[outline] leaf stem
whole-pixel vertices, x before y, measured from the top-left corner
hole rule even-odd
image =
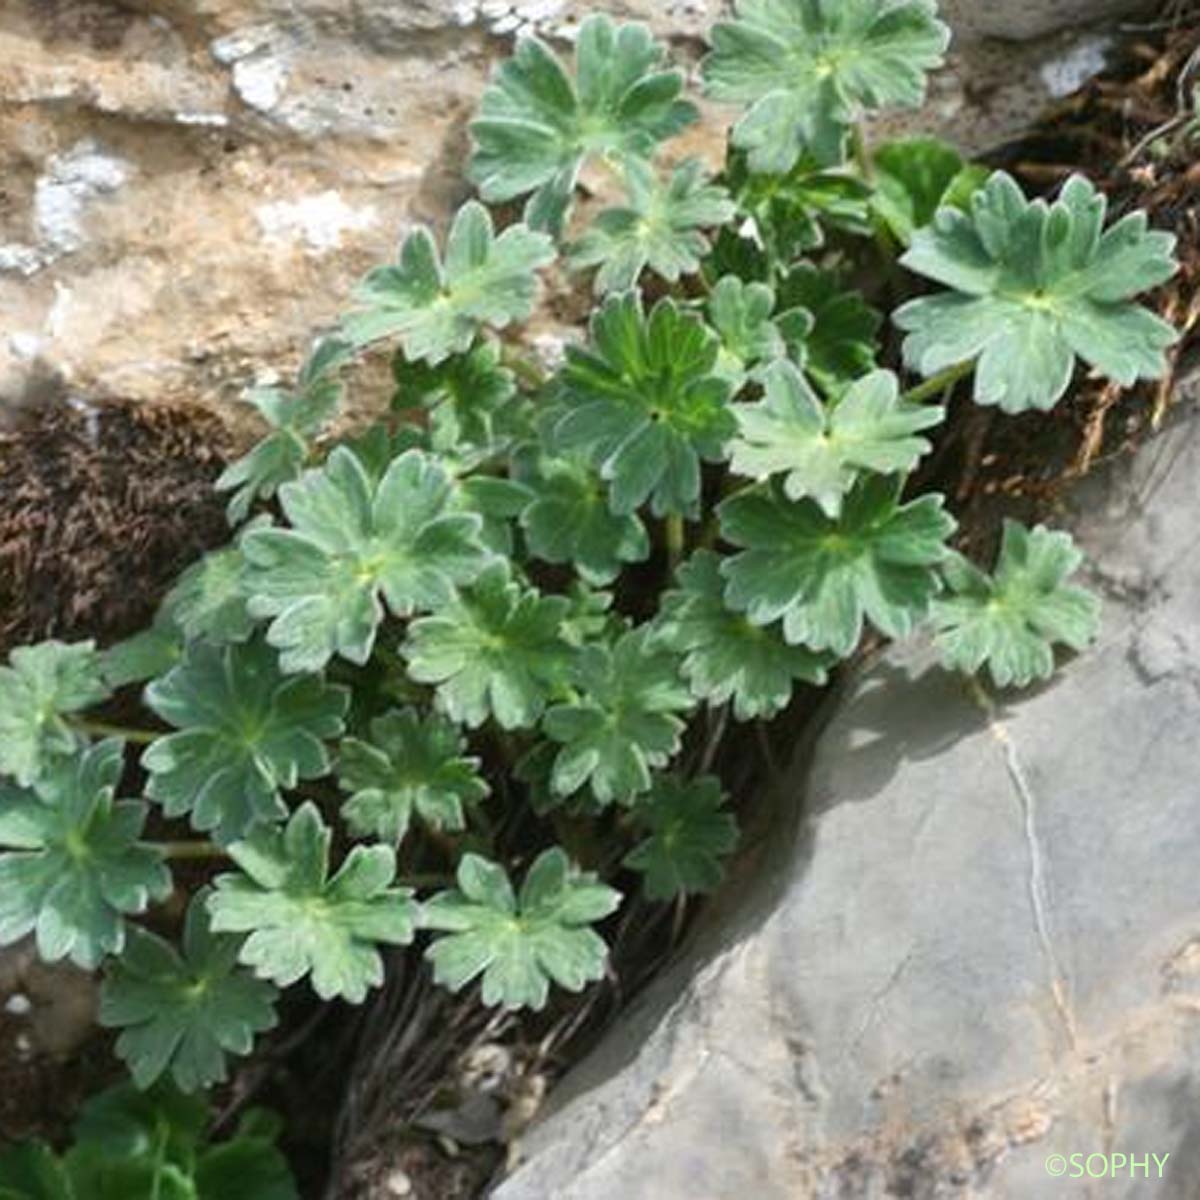
[[[972,359],[949,367],[903,393],[901,400],[906,403],[919,403],[940,395],[960,380],[971,374],[975,370],[976,362]]]
[[[667,551],[669,564],[672,571],[679,564],[683,557],[685,546],[684,518],[681,514],[673,513],[666,516],[665,530]]]
[[[163,851],[166,858],[173,860],[200,860],[204,859],[226,857],[226,852],[222,847],[211,841],[179,841],[159,843],[159,847]]]
[[[117,737],[126,741],[142,744],[150,744],[165,735],[161,733],[137,729],[107,722],[69,714],[66,719],[70,725],[80,732],[101,737]]]
[[[863,122],[857,121],[851,127],[851,146],[854,159],[865,183],[871,185],[875,183],[876,174],[873,160],[871,156]]]
[[[535,389],[539,389],[544,386],[547,380],[546,374],[541,365],[527,355],[522,354],[511,346],[505,345],[502,351],[502,363],[514,373],[523,384]]]

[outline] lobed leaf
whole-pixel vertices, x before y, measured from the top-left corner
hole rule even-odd
[[[866,620],[889,637],[906,637],[927,612],[940,583],[937,568],[947,555],[946,541],[956,525],[943,509],[941,496],[931,493],[902,506],[899,502],[902,480],[898,477],[866,476],[847,494],[838,517],[832,519],[811,499],[792,503],[777,487],[746,490],[724,501],[718,508],[723,538],[744,549],[721,565],[727,582],[726,602],[756,625],[769,625],[782,618],[785,641],[847,657],[859,643]]]
[[[711,36],[713,49],[701,66],[708,96],[715,100],[749,106],[733,131],[733,144],[747,153],[750,169],[756,173],[785,173],[807,152],[822,164],[840,162],[849,126],[864,112],[888,106],[918,108],[925,99],[927,72],[941,65],[951,32],[937,18],[935,0],[736,0],[734,21],[715,24]]]
[[[151,932],[132,927],[123,954],[108,967],[101,992],[99,1019],[103,1026],[121,1029],[115,1052],[127,1063],[137,1087],[145,1089],[167,1074],[184,1093],[197,1091],[227,1080],[226,1056],[250,1054],[255,1035],[276,1026],[274,987],[236,968],[240,938],[212,933],[206,906],[209,889],[202,888],[193,895],[186,915],[181,952]]]
[[[543,721],[544,732],[561,746],[554,761],[551,783],[556,795],[569,796],[587,783],[599,804],[628,803],[651,786],[651,769],[664,766],[678,750],[684,724],[678,715],[695,704],[679,674],[679,657],[653,642],[652,629],[644,627],[622,634],[611,647],[598,643],[582,647],[578,659],[578,701],[549,708]]]
[[[645,561],[651,550],[645,527],[636,513],[614,514],[609,507],[606,490],[582,454],[544,455],[538,446],[528,444],[518,449],[513,462],[514,475],[530,490],[531,500],[521,511],[519,521],[530,555],[550,563],[570,563],[586,582],[602,585],[616,579],[625,563]]]
[[[670,283],[698,271],[710,244],[702,230],[726,224],[734,214],[734,207],[725,189],[708,181],[702,162],[693,158],[676,167],[668,180],[661,181],[651,165],[632,159],[625,167],[625,177],[628,205],[602,210],[568,252],[572,267],[581,270],[598,266],[593,288],[600,295],[632,289],[647,268]]]
[[[574,993],[604,976],[608,947],[591,926],[611,914],[620,905],[620,893],[596,880],[596,875],[573,868],[561,848],[544,851],[528,869],[518,897],[502,867],[471,853],[463,855],[457,870],[457,889],[436,894],[424,906],[423,925],[444,935],[433,940],[425,954],[434,967],[434,980],[456,993],[482,975],[482,999],[486,1005],[539,1010],[545,1007],[551,981]]]
[[[486,202],[504,202],[532,193],[524,214],[531,227],[560,233],[568,216],[579,173],[586,160],[600,158],[623,165],[651,157],[656,145],[696,121],[697,109],[681,98],[683,73],[664,67],[664,51],[643,24],[616,25],[604,14],[592,14],[582,22],[576,43],[574,79],[545,43],[531,36],[520,40],[513,56],[499,66],[482,99],[479,116],[470,125],[475,147],[467,172]]]
[[[550,697],[564,684],[570,672],[571,650],[561,634],[569,603],[563,596],[544,596],[513,581],[508,563],[501,561],[483,569],[473,585],[437,614],[412,621],[402,650],[413,680],[437,685],[437,704],[454,721],[475,729],[491,716],[503,730],[526,728],[537,723]]]
[[[844,497],[864,472],[891,474],[912,470],[931,444],[917,433],[941,422],[944,412],[934,405],[909,404],[901,400],[895,374],[878,370],[855,381],[835,404],[822,403],[793,363],[779,360],[764,372],[765,399],[734,408],[740,432],[731,445],[731,470],[756,481],[780,476],[785,495],[793,501],[811,497],[831,519],[839,515]]]
[[[95,968],[106,955],[120,953],[126,942],[125,916],[144,912],[150,902],[164,899],[173,889],[160,849],[139,841],[148,811],[144,802],[113,799],[123,768],[123,743],[113,738],[85,749],[73,758],[59,760],[39,778],[33,791],[0,784],[0,896],[0,945],[8,945],[34,932],[39,956],[46,963],[66,958],[86,969]]]
[[[651,792],[639,801],[634,813],[639,823],[648,828],[649,836],[635,847],[623,860],[625,866],[642,874],[645,893],[652,900],[674,900],[677,896],[713,891],[722,879],[721,859],[735,848],[738,838],[738,826],[731,814],[722,810],[723,798],[720,781],[709,776],[687,781],[670,775],[657,778]]]
[[[338,770],[339,784],[350,796],[341,809],[350,831],[358,836],[372,836],[397,845],[405,838],[415,815],[434,830],[462,831],[465,827],[465,810],[489,795],[490,789],[478,773],[480,759],[465,756],[466,741],[448,720],[437,714],[423,719],[412,709],[390,711],[370,722],[370,741],[347,737],[341,742]]]
[[[1099,627],[1100,602],[1091,592],[1065,582],[1080,566],[1083,558],[1067,533],[1052,532],[1039,525],[1032,530],[1006,519],[995,573],[989,576],[958,555],[952,555],[941,568],[950,593],[934,601],[932,619],[937,632],[936,643],[945,666],[972,674],[986,665],[996,686],[1024,686],[1035,680],[1048,678],[1054,670],[1053,646],[1058,643],[1080,652],[1094,639]]]
[[[616,515],[630,514],[648,500],[655,515],[696,513],[700,496],[700,460],[719,461],[735,426],[729,405],[730,383],[715,373],[720,343],[700,320],[684,312],[670,299],[661,300],[646,318],[638,293],[610,298],[591,319],[589,348],[568,347],[567,363],[561,374],[563,414],[552,429],[557,448],[584,453],[610,486],[609,505]]]
[[[1124,386],[1165,375],[1168,367],[1166,352],[1179,338],[1174,328],[1131,299],[1139,293],[1163,283],[1177,271],[1173,234],[1148,231],[1146,213],[1134,212],[1104,231],[1107,201],[1082,175],[1068,179],[1055,203],[1027,200],[1011,176],[998,171],[972,199],[969,213],[943,207],[931,227],[917,232],[903,265],[953,290],[909,302],[894,314],[895,323],[907,333],[903,348],[906,364],[928,376],[960,363],[976,360],[974,399],[1012,413],[1053,407],[1069,387],[1077,358]]]
[[[178,731],[158,739],[144,751],[141,761],[148,774],[147,795],[161,803],[168,818],[188,814],[194,829],[211,832],[222,845],[244,837],[256,824],[281,820],[288,814],[280,792],[295,787],[300,780],[318,778],[330,772],[330,760],[323,741],[341,735],[349,693],[314,676],[283,676],[271,648],[258,640],[242,645],[216,646],[203,642],[190,643],[183,662],[146,688],[146,705]]]
[[[775,629],[752,624],[743,614],[731,611],[724,602],[719,556],[711,551],[699,550],[678,571],[679,588],[664,593],[656,634],[669,649],[684,656],[681,668],[694,696],[714,706],[731,702],[736,720],[768,719],[780,712],[791,699],[795,679],[822,686],[833,661],[829,654],[816,653],[802,646],[788,645]]]
[[[406,945],[413,940],[416,909],[409,889],[391,887],[397,864],[391,846],[353,846],[337,872],[329,878],[330,833],[314,804],[306,802],[293,814],[284,829],[259,826],[244,840],[233,844],[228,852],[242,873],[218,875],[208,906],[213,931],[249,934],[239,949],[239,961],[254,969],[256,975],[286,988],[307,975],[316,994],[325,1001],[339,996],[357,1005],[384,979],[379,945]]]
[[[519,224],[505,229],[497,238],[489,211],[473,200],[458,210],[449,232],[443,261],[431,232],[421,225],[405,238],[397,265],[376,268],[369,272],[355,293],[362,309],[343,318],[342,331],[356,346],[388,338],[399,337],[406,359],[437,365],[453,354],[467,353],[482,326],[501,328],[530,316],[535,296],[537,270],[554,259],[552,240]]]
[[[272,618],[266,639],[281,651],[280,665],[287,672],[320,670],[335,653],[361,665],[370,658],[385,601],[396,617],[442,608],[454,598],[456,585],[472,578],[490,557],[480,540],[482,521],[477,514],[454,511],[453,484],[445,468],[421,450],[408,450],[392,461],[381,479],[374,482],[353,450],[338,446],[323,467],[280,489],[280,503],[291,528],[253,529],[244,539],[244,552],[250,565],[247,578],[248,608],[253,616]]]
[[[57,760],[74,752],[79,742],[65,717],[104,701],[110,693],[104,678],[102,660],[91,641],[67,644],[51,639],[34,645],[16,647],[11,653],[8,666],[0,667],[0,774],[12,775],[21,786],[30,786],[45,772],[54,769]]]
[[[299,476],[310,452],[312,439],[326,427],[340,406],[342,390],[333,373],[353,355],[354,348],[339,337],[328,337],[317,342],[300,372],[297,389],[291,391],[275,387],[264,387],[252,389],[246,399],[267,422],[273,431],[247,454],[225,468],[214,485],[218,491],[233,492],[226,510],[230,523],[236,525],[245,520],[255,500],[272,498],[281,485]]]

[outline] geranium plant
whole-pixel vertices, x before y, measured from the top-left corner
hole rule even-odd
[[[679,72],[644,27],[588,17],[569,65],[535,37],[523,40],[483,95],[468,176],[505,217],[469,200],[441,238],[424,227],[408,235],[395,263],[370,272],[345,317],[315,344],[293,388],[257,389],[250,398],[272,429],[216,483],[229,496],[230,542],[187,570],[148,631],[113,647],[49,642],[15,651],[0,679],[0,943],[34,933],[40,954],[104,970],[102,1015],[138,1085],[211,1086],[274,1020],[278,989],[296,986],[359,1004],[384,979],[382,948],[419,943],[438,981],[454,991],[479,983],[484,1004],[540,1009],[554,987],[578,992],[606,971],[605,922],[637,879],[656,902],[714,888],[737,834],[718,778],[686,775],[679,754],[690,724],[716,712],[736,723],[768,720],[855,653],[866,633],[898,638],[928,627],[949,668],[989,672],[997,685],[1027,685],[1053,670],[1055,646],[1082,651],[1097,630],[1097,600],[1068,580],[1081,561],[1067,534],[1009,523],[994,572],[951,549],[956,523],[943,497],[909,487],[961,380],[978,402],[1015,413],[1058,403],[1082,364],[1124,385],[1164,374],[1175,332],[1134,299],[1173,274],[1172,239],[1136,213],[1107,225],[1105,198],[1078,176],[1047,202],[928,138],[870,145],[864,121],[885,106],[918,107],[949,40],[931,0],[739,0],[733,19],[717,25],[700,76],[710,99],[739,106],[722,169],[668,159],[668,140],[698,118]],[[519,330],[543,294],[538,274],[557,259],[595,310],[552,368],[523,347]],[[347,434],[335,420],[359,358],[390,355],[396,393],[375,424]],[[191,901],[176,945],[141,922],[173,889],[172,862],[209,857],[218,865]],[[883,319],[854,281],[886,274],[902,351],[889,362],[877,335]],[[140,728],[111,728],[94,711],[121,688],[143,700]]]

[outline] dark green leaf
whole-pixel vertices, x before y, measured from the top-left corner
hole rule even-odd
[[[0,785],[0,864],[0,945],[9,945],[33,931],[39,955],[47,963],[67,958],[83,968],[95,968],[106,955],[121,953],[126,937],[125,915],[144,912],[152,900],[161,900],[171,893],[171,878],[158,848],[140,842],[148,806],[133,800],[114,801],[114,794],[123,769],[123,745],[117,740],[107,740],[58,763],[37,781],[36,792]]]
[[[179,731],[162,737],[147,748],[140,761],[150,775],[146,794],[162,803],[168,817],[188,814],[195,829],[213,832],[222,844],[242,837],[257,823],[278,821],[288,814],[280,794],[303,780],[327,775],[331,763],[323,741],[341,734],[349,696],[344,688],[329,685],[317,676],[284,676],[279,670],[274,652],[259,640],[244,645],[219,647],[202,642],[191,643],[184,661],[146,690],[146,705]]]
[[[194,893],[187,912],[181,953],[152,932],[131,928],[125,950],[108,968],[101,994],[100,1022],[107,1027],[122,1029],[115,1051],[126,1062],[138,1087],[146,1088],[167,1072],[183,1092],[194,1092],[227,1079],[226,1055],[250,1053],[255,1035],[275,1026],[275,988],[235,967],[241,939],[211,933],[206,906],[208,888]]]
[[[926,614],[940,583],[936,568],[947,555],[946,541],[956,524],[942,508],[942,497],[931,493],[903,506],[899,504],[901,479],[867,475],[845,498],[839,518],[829,518],[814,501],[790,502],[778,489],[756,488],[735,495],[719,505],[722,535],[745,550],[722,564],[727,602],[757,625],[768,625],[782,618],[785,641],[848,656],[859,642],[866,619],[887,636],[905,637]]]
[[[645,892],[651,900],[674,900],[678,895],[714,891],[722,879],[721,859],[736,847],[739,829],[733,817],[722,809],[723,799],[720,782],[711,776],[685,781],[675,776],[659,776],[649,794],[639,800],[635,813],[639,823],[647,827],[650,835],[625,857],[624,865],[643,874]]]
[[[701,459],[718,462],[735,427],[729,404],[730,384],[715,373],[720,344],[704,324],[668,299],[659,301],[647,319],[637,293],[610,298],[591,320],[589,348],[568,347],[568,360],[562,374],[564,410],[552,433],[559,448],[584,452],[610,486],[609,503],[614,514],[630,514],[649,499],[654,514],[695,514],[699,503]]]
[[[386,713],[371,722],[369,742],[349,737],[341,743],[338,775],[340,787],[351,795],[341,811],[352,833],[398,844],[403,840],[415,814],[432,829],[458,831],[465,829],[465,810],[488,795],[490,789],[478,774],[480,759],[466,756],[466,741],[448,720],[436,714],[422,720],[415,711],[409,709]]]

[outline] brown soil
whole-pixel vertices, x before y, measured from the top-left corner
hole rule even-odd
[[[108,403],[93,407],[69,401],[19,413],[15,429],[0,433],[0,662],[13,646],[53,637],[67,640],[90,637],[106,643],[146,626],[160,597],[182,568],[206,549],[228,539],[222,500],[211,487],[223,464],[229,438],[218,420],[199,411]]]

